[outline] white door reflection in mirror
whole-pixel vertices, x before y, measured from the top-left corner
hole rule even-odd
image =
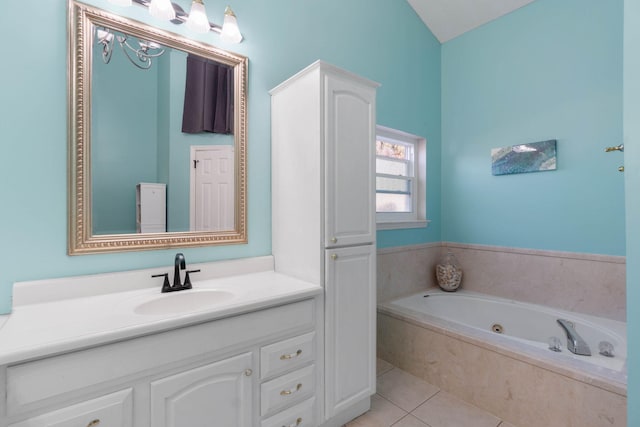
[[[234,229],[235,214],[234,209],[234,151],[232,145],[223,145],[219,146],[191,146],[191,167],[190,224],[191,231],[222,231]]]

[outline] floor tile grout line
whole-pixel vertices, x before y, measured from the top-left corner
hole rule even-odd
[[[428,398],[415,408],[411,411],[408,413],[412,414],[421,406],[423,405],[441,392],[441,391],[439,388],[438,391]],[[423,422],[425,421],[420,420]]]
[[[408,416],[412,416],[417,419],[423,424],[424,424],[428,427],[430,427],[432,426],[419,418],[414,416],[410,413],[407,413],[407,414],[398,420],[394,423],[389,426],[390,427],[396,426],[399,423],[404,419],[408,417]],[[497,427],[499,427],[498,425]]]

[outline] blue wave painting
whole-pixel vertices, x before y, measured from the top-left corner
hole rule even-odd
[[[515,174],[533,172],[556,170],[556,140],[548,140],[544,141],[500,148],[495,148],[491,150],[492,162],[492,175],[498,175]]]

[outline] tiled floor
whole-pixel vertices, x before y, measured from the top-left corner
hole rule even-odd
[[[514,427],[487,412],[460,400],[415,376],[401,370],[378,358],[377,373],[377,394],[372,397],[372,409],[346,425],[346,427],[496,427]]]

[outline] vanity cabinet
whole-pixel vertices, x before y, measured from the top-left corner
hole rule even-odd
[[[208,426],[243,427],[271,425],[274,420],[284,420],[293,425],[301,418],[307,426],[319,425],[315,402],[319,385],[316,367],[316,313],[321,304],[321,298],[307,299],[207,322],[44,358],[0,367],[0,380],[5,380],[5,405],[0,406],[0,426],[21,427],[183,427],[203,427]]]
[[[323,286],[325,293],[323,328],[324,378],[323,422],[328,426],[341,425],[370,408],[370,395],[375,394],[375,231],[375,101],[377,84],[331,65],[318,61],[271,90],[272,144],[272,246],[276,271]]]

